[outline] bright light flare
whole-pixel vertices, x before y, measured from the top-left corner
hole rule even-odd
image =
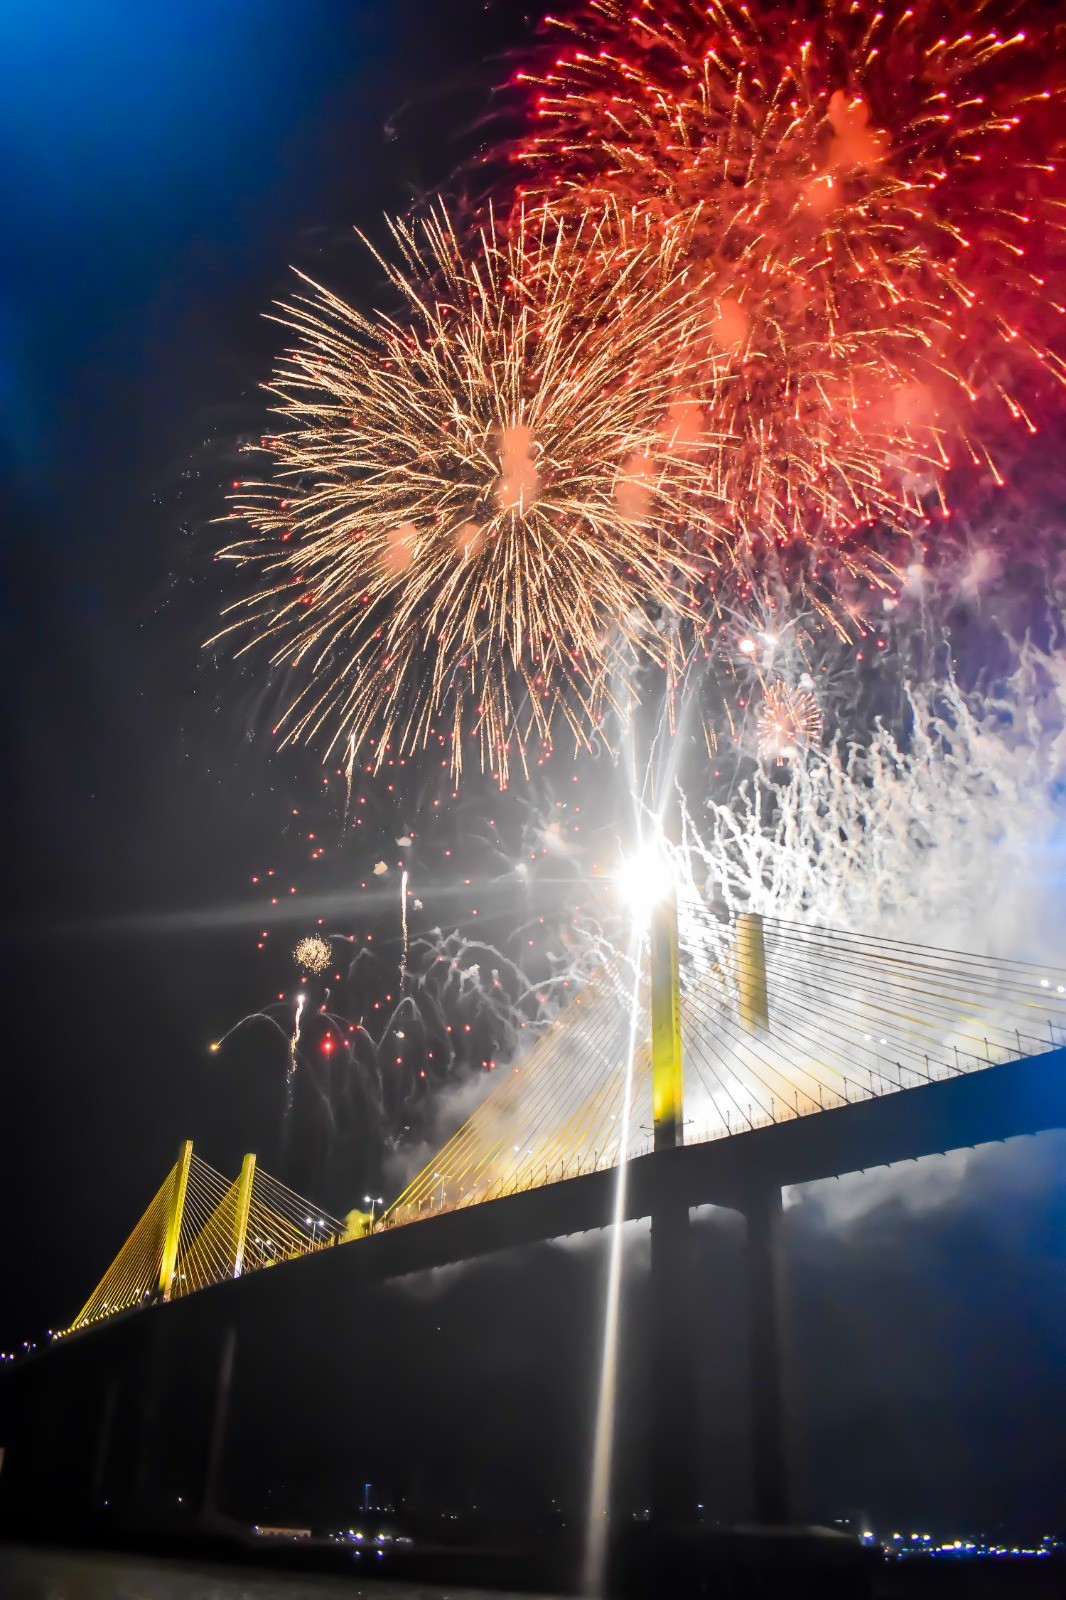
[[[613,881],[620,896],[631,909],[636,920],[642,923],[648,921],[655,909],[667,899],[674,884],[674,869],[662,845],[657,842],[645,843],[634,855],[625,860],[613,874]]]

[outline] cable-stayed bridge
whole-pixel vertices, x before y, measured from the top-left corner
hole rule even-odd
[[[691,1376],[677,1330],[685,1321],[690,1209],[705,1204],[732,1207],[746,1217],[751,1339],[751,1415],[756,1511],[767,1522],[787,1519],[786,1408],[781,1369],[780,1224],[783,1188],[835,1174],[1066,1124],[1066,974],[1053,968],[750,914],[725,923],[700,904],[664,897],[652,913],[645,938],[613,957],[521,1058],[492,1078],[487,1096],[379,1218],[353,1212],[343,1224],[260,1171],[251,1156],[230,1182],[186,1147],[66,1335],[238,1278],[266,1316],[273,1294],[307,1293],[312,1280],[263,1270],[307,1256],[358,1286],[502,1249],[606,1226],[614,1216],[651,1216],[656,1315],[656,1479],[666,1508],[692,1503]]]
[[[293,1259],[332,1244],[345,1233],[343,1223],[309,1203],[258,1167],[254,1155],[246,1156],[238,1178],[231,1182],[194,1153],[191,1140],[184,1143],[175,1163],[115,1259],[66,1332],[80,1331],[101,1320],[160,1301],[171,1301],[220,1282]]]
[[[186,1147],[107,1272],[67,1331],[157,1299],[168,1300],[344,1241],[618,1167],[619,1159],[746,1134],[1046,1055],[1066,1046],[1066,980],[1056,969],[752,915],[721,923],[697,903],[681,903],[675,924],[669,907],[634,960],[621,953],[604,967],[518,1061],[502,1071],[485,1099],[375,1223],[358,1213],[348,1226],[270,1177],[249,1157],[232,1183]]]

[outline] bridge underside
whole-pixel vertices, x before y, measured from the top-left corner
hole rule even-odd
[[[657,1328],[651,1369],[658,1373],[652,1444],[657,1517],[681,1524],[692,1512],[697,1443],[688,1382],[688,1287],[693,1264],[688,1213],[705,1204],[737,1210],[747,1223],[748,1303],[752,1355],[748,1382],[754,1518],[764,1524],[785,1525],[790,1517],[789,1405],[784,1378],[785,1310],[781,1290],[781,1190],[794,1185],[1066,1126],[1066,1047],[881,1098],[870,1099],[725,1138],[630,1158],[624,1209],[627,1221],[651,1216]],[[343,1246],[320,1254],[317,1269],[368,1289],[399,1277],[609,1226],[614,1213],[618,1174],[610,1168],[382,1229],[352,1248]],[[250,1278],[247,1289],[254,1295],[266,1286]]]

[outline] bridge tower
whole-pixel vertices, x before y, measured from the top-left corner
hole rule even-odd
[[[183,1141],[173,1173],[170,1192],[165,1213],[164,1234],[157,1290],[158,1295],[164,1302],[170,1299],[176,1270],[179,1245],[193,1152],[192,1141]]]
[[[669,1525],[694,1521],[697,1497],[696,1468],[698,1442],[693,1335],[687,1302],[692,1263],[690,1216],[686,1201],[671,1194],[668,1181],[660,1185],[651,1213],[652,1501],[656,1523]],[[651,1058],[654,1150],[662,1156],[659,1168],[669,1163],[669,1153],[683,1146],[683,1087],[677,901],[673,883],[653,908],[649,931],[649,957],[651,1000]]]
[[[771,1174],[754,1178],[742,1207],[746,1225],[746,1264],[749,1329],[749,1431],[752,1467],[753,1509],[758,1523],[782,1525],[789,1519],[787,1424],[783,1339],[782,1195],[779,1182]],[[757,913],[745,913],[737,919],[735,938],[735,973],[738,1015],[742,1029],[753,1034],[767,1034],[770,1025],[763,920]]]
[[[669,1153],[684,1144],[683,1075],[677,905],[672,887],[654,908],[649,933],[654,1151],[664,1156],[651,1217],[652,1368],[653,1376],[653,1503],[657,1521],[675,1524],[693,1519],[696,1507],[698,1446],[694,1338],[688,1291],[694,1267],[690,1215],[686,1202],[672,1193]],[[783,1525],[789,1516],[786,1409],[782,1343],[781,1189],[772,1176],[754,1178],[741,1208],[747,1228],[746,1267],[749,1328],[749,1426],[754,1514],[758,1523]],[[747,913],[737,918],[734,947],[736,1004],[740,1025],[748,1033],[765,1035],[770,1025],[763,922],[759,914]]]
[[[218,1514],[220,1486],[228,1425],[237,1340],[236,1326],[231,1321],[224,1329],[219,1349],[213,1407],[209,1429],[200,1511],[202,1521],[209,1523]],[[245,1155],[235,1189],[233,1228],[233,1279],[239,1278],[242,1272],[254,1189],[257,1157],[250,1153]]]
[[[678,929],[676,890],[671,883],[668,893],[654,906],[649,933],[649,951],[651,1003],[653,1130],[655,1152],[672,1149],[683,1143],[683,1074],[681,1032]]]

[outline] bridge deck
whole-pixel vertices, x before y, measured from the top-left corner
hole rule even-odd
[[[647,1216],[661,1203],[744,1209],[750,1196],[769,1185],[784,1187],[980,1144],[1066,1127],[1066,1047],[951,1079],[715,1140],[629,1161],[625,1210],[628,1220]],[[610,1168],[380,1230],[365,1239],[310,1258],[371,1284],[500,1251],[605,1227],[612,1218],[617,1177]]]

